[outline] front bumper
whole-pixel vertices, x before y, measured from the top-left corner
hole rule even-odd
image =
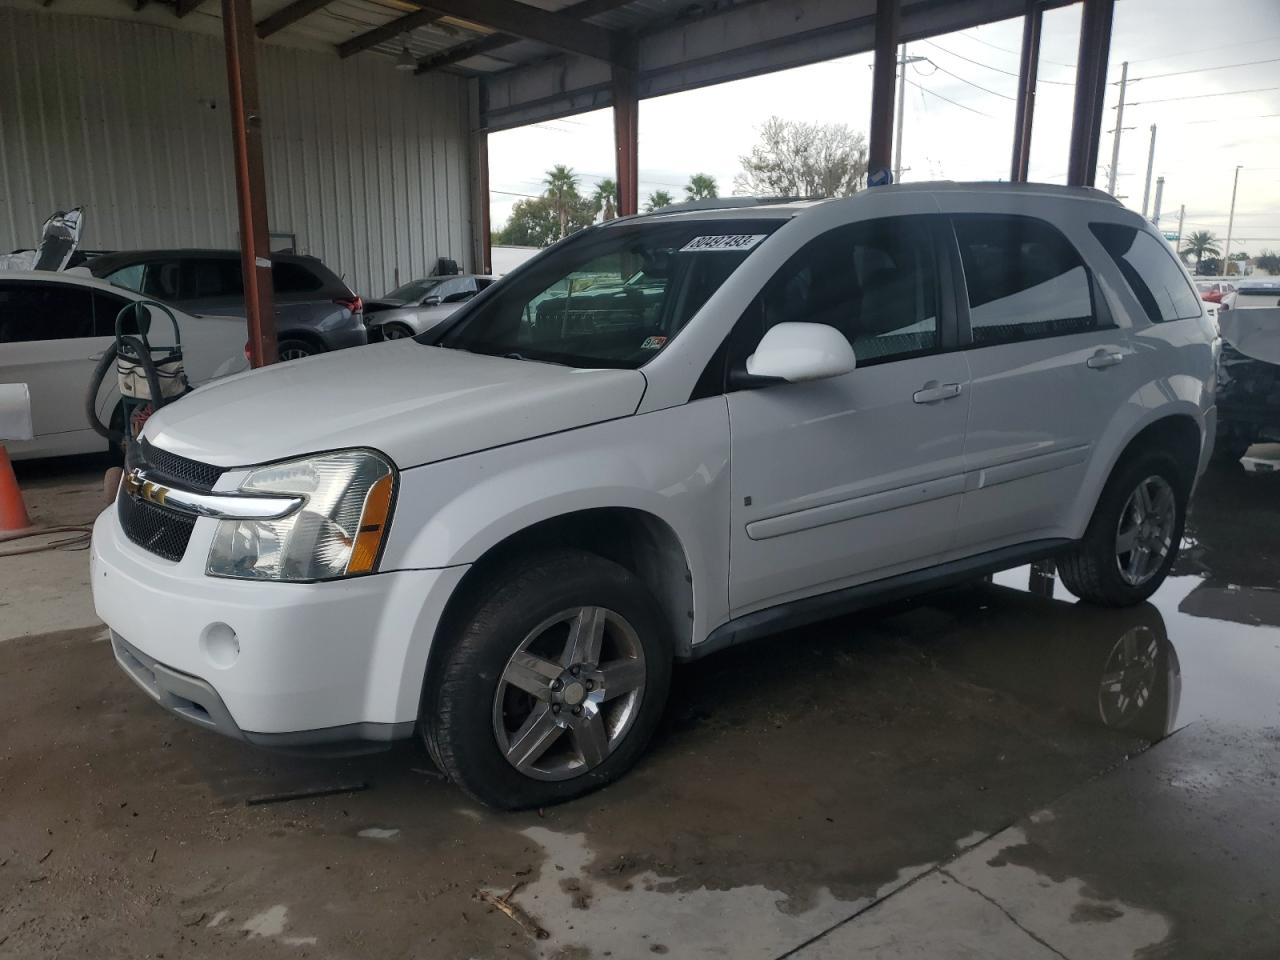
[[[444,605],[467,568],[398,571],[323,583],[301,584],[240,581],[208,577],[202,572],[216,521],[199,518],[182,560],[173,563],[151,554],[126,539],[112,506],[96,520],[91,550],[91,578],[96,612],[112,631],[113,649],[122,668],[162,706],[189,721],[238,739],[269,746],[301,746],[357,740],[388,741],[413,733],[429,651]]]

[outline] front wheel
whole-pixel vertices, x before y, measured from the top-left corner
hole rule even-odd
[[[416,335],[407,325],[397,322],[391,322],[383,325],[382,330],[382,336],[384,340],[409,339]]]
[[[661,716],[670,680],[672,657],[670,636],[655,599],[642,582],[620,565],[589,553],[565,550],[540,554],[495,575],[476,593],[469,608],[454,621],[456,632],[445,655],[433,662],[423,702],[422,729],[432,756],[453,781],[481,802],[504,809],[520,809],[564,801],[601,787],[624,773],[640,757]]]
[[[1059,575],[1069,590],[1081,599],[1103,606],[1117,607],[1135,605],[1151,596],[1164,580],[1176,558],[1183,531],[1190,480],[1174,459],[1159,451],[1145,451],[1122,463],[1104,488],[1084,538],[1057,562]]]

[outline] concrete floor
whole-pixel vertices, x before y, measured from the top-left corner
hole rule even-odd
[[[443,781],[414,744],[371,758],[327,762],[261,753],[192,728],[148,703],[115,666],[86,596],[83,553],[62,551],[0,561],[0,957],[633,957],[836,958],[853,957],[1277,957],[1280,940],[1280,475],[1215,470],[1201,485],[1178,568],[1149,605],[1122,612],[1082,607],[1045,573],[1022,568],[962,590],[776,637],[679,669],[663,731],[640,766],[619,784],[575,804],[514,816],[478,808]],[[79,522],[92,515],[99,464],[23,469],[29,504],[40,519]],[[548,933],[537,940],[476,896],[515,889],[512,899]],[[305,800],[250,806],[249,799],[298,789],[361,784],[365,789]]]

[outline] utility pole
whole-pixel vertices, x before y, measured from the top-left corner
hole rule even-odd
[[[1122,70],[1119,88],[1119,98],[1113,134],[1113,141],[1111,162],[1108,179],[1108,192],[1115,197],[1118,162],[1127,82],[1128,61],[1122,63]]]
[[[1181,255],[1181,245],[1183,234],[1183,226],[1185,214],[1185,204],[1181,204],[1180,209],[1178,222],[1177,239],[1174,252],[1180,257]]]
[[[1235,170],[1226,241],[1222,260],[1221,275],[1227,276],[1227,265],[1229,260],[1234,218],[1234,213],[1236,202],[1239,175],[1242,165],[1236,165]]]
[[[1161,212],[1162,197],[1165,179],[1163,176],[1157,178],[1153,212],[1152,217],[1152,223],[1155,227],[1159,227]]]
[[[1157,127],[1153,123],[1150,128],[1150,138],[1149,155],[1143,197],[1142,212],[1143,218],[1147,217],[1149,204],[1156,138]]]
[[[900,71],[897,98],[893,180],[895,184],[901,181],[902,167],[902,142],[904,122],[905,96],[905,79],[906,65],[910,63],[925,61],[927,57],[919,56],[907,57],[906,52],[906,45],[902,44],[900,48],[900,56],[898,62]]]

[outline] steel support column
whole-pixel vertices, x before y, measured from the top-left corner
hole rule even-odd
[[[1083,0],[1071,139],[1068,162],[1068,184],[1079,186],[1094,186],[1103,112],[1114,6],[1114,0]]]
[[[475,134],[473,152],[477,166],[477,186],[479,213],[479,273],[492,274],[492,238],[490,208],[490,187],[487,131],[482,130]]]
[[[616,178],[618,193],[618,216],[635,215],[638,211],[638,101],[635,71],[615,64],[612,68],[613,105],[616,164]]]
[[[266,194],[256,68],[255,33],[250,0],[222,0],[222,10],[239,221],[243,283],[247,313],[249,358],[252,366],[259,367],[276,361],[277,353],[269,240],[266,210]]]
[[[899,0],[877,0],[874,36],[874,55],[873,80],[868,157],[868,176],[889,170],[892,163],[892,152],[894,109],[894,90],[898,58]]]
[[[1018,88],[1015,109],[1015,121],[1010,181],[1015,182],[1025,182],[1028,178],[1043,12],[1039,0],[1028,0],[1024,18]]]

